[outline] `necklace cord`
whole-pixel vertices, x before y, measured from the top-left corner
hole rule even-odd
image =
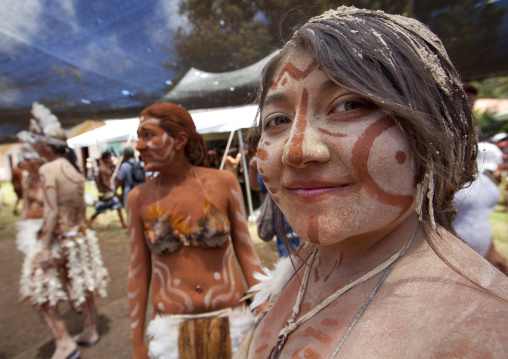
[[[367,300],[365,302],[348,328],[346,332],[334,351],[330,358],[332,359],[336,356],[349,335],[352,330],[369,304],[397,262],[402,256],[406,251],[413,239],[416,234],[418,227],[417,227],[410,238],[403,247],[398,257],[391,263],[374,289]]]
[[[418,230],[418,225],[412,234],[402,248],[383,262],[359,278],[336,291],[315,307],[310,311],[295,321],[296,317],[299,313],[302,299],[307,287],[310,271],[318,249],[317,246],[314,250],[309,264],[305,271],[303,281],[293,308],[293,312],[285,327],[279,332],[279,336],[276,345],[272,351],[270,358],[279,358],[288,336],[293,332],[301,325],[310,319],[330,304],[352,288],[361,284],[386,269],[385,273],[348,328],[341,341],[335,350],[331,358],[335,356],[341,348],[347,337],[386,278],[393,267],[398,260],[408,249]]]

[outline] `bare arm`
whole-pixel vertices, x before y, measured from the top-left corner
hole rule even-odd
[[[248,286],[250,287],[258,283],[258,280],[254,278],[254,272],[262,273],[261,264],[259,257],[249,233],[246,217],[246,213],[244,205],[242,192],[237,180],[228,174],[228,183],[227,185],[230,189],[228,193],[229,205],[228,212],[231,224],[231,231],[232,243],[237,257]]]
[[[130,315],[131,341],[133,349],[133,358],[148,358],[146,345],[144,341],[144,331],[146,316],[146,311],[148,300],[151,277],[151,255],[144,238],[142,222],[137,202],[138,202],[139,190],[134,188],[129,194],[128,199],[128,213],[129,233],[131,252],[128,276],[128,295],[130,310]]]

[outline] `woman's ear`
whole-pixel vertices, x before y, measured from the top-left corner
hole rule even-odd
[[[185,147],[188,141],[188,135],[186,132],[182,131],[175,137],[176,146],[176,150],[181,150],[185,149]]]

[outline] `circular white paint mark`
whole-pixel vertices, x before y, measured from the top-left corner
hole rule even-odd
[[[215,272],[214,275],[214,279],[219,280],[221,279],[221,274],[219,272]]]
[[[164,310],[164,306],[163,303],[159,302],[157,306],[160,310]]]
[[[176,287],[177,286],[180,284],[180,279],[177,278],[173,281]]]

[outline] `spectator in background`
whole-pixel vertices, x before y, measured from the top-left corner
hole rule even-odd
[[[219,169],[220,165],[219,157],[216,149],[212,149],[208,150],[208,164],[210,168]]]
[[[465,186],[455,194],[453,202],[457,210],[457,217],[453,223],[453,227],[459,237],[466,243],[484,257],[492,264],[502,272],[508,275],[508,267],[506,261],[494,248],[492,231],[489,218],[500,198],[499,183],[494,175],[497,171],[497,164],[493,161],[485,161],[484,158],[496,158],[495,154],[490,154],[491,147],[485,147],[479,150],[478,161],[479,173],[476,179]],[[483,156],[479,154],[483,152]]]
[[[97,179],[97,184],[99,192],[99,199],[95,204],[95,212],[88,221],[89,228],[92,228],[92,223],[99,214],[104,213],[109,210],[117,210],[120,221],[123,228],[127,228],[122,213],[122,206],[118,197],[119,196],[112,187],[111,182],[113,171],[111,156],[111,152],[106,151],[101,154],[101,161],[99,169],[99,173]]]
[[[484,135],[478,134],[479,140],[477,158],[478,174],[476,179],[467,184],[455,194],[453,202],[457,210],[457,215],[452,225],[458,236],[466,243],[502,272],[508,275],[508,269],[506,261],[494,248],[492,231],[489,218],[500,198],[498,169],[503,160],[501,150],[495,145],[485,140]],[[473,110],[477,92],[475,87],[464,83],[463,87],[468,97],[470,106]]]
[[[97,330],[94,299],[93,294],[97,293],[102,297],[106,296],[106,282],[108,273],[103,264],[95,233],[85,228],[84,178],[78,170],[74,153],[67,145],[65,132],[56,117],[42,105],[34,102],[31,114],[30,129],[35,149],[40,157],[49,160],[39,168],[40,180],[33,166],[29,180],[25,183],[30,194],[26,198],[27,211],[23,215],[24,221],[18,222],[18,238],[22,237],[26,251],[20,282],[20,299],[33,305],[54,339],[55,349],[52,359],[74,359],[80,356],[78,345],[90,346],[96,344],[100,338]],[[81,333],[71,337],[58,310],[58,304],[62,301],[70,301],[75,309],[82,313],[84,325]],[[42,213],[43,220],[37,220]],[[29,218],[37,221],[29,223]]]
[[[237,179],[238,179],[239,175],[239,167],[238,169],[241,159],[241,155],[240,151],[236,148],[231,148],[233,149],[230,149],[227,155],[224,166],[224,170],[226,170],[234,174]]]
[[[499,165],[498,171],[500,180],[502,181],[503,176],[505,177],[503,202],[504,206],[504,211],[508,212],[508,133],[499,133],[491,138],[491,141],[496,144],[496,146],[500,149],[502,153],[503,163]]]
[[[137,185],[145,182],[145,174],[143,168],[145,163],[136,161],[134,154],[134,150],[130,147],[126,147],[123,151],[123,155],[124,159],[121,165],[116,178],[115,179],[116,187],[122,187],[123,203],[124,207],[126,207],[127,201],[127,197],[131,189]]]
[[[12,169],[12,173],[11,182],[15,193],[17,198],[16,199],[13,210],[14,215],[18,215],[18,206],[20,202],[23,198],[23,192],[22,183],[24,175],[26,172],[26,162],[21,160],[16,168]]]

